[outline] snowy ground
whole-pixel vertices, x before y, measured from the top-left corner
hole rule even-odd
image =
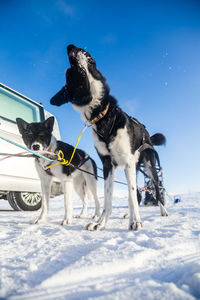
[[[59,225],[64,213],[62,200],[61,196],[51,200],[50,212],[48,220],[45,224],[35,225],[29,225],[30,221],[36,217],[39,212],[23,212],[7,211],[10,207],[6,201],[0,201],[0,299],[23,299],[27,300],[54,299],[127,299],[163,299],[200,299],[200,194],[184,196],[179,204],[168,203],[169,217],[160,217],[158,207],[140,207],[140,212],[145,228],[139,232],[127,231],[128,221],[121,218],[127,211],[127,198],[126,193],[115,193],[112,215],[104,231],[96,232],[88,232],[84,228],[93,212],[94,204],[89,204],[88,218],[82,219],[73,219],[71,226],[63,227]],[[81,203],[75,197],[74,202],[74,215],[80,211]]]

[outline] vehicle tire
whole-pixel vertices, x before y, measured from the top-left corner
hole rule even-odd
[[[7,198],[9,203],[14,210],[18,210],[31,211],[38,210],[41,206],[42,198],[41,193],[23,192],[9,192]]]

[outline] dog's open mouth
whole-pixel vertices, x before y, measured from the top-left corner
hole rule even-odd
[[[87,68],[88,62],[91,63],[92,59],[91,55],[87,52],[84,50],[73,45],[70,45],[67,47],[67,51],[70,64],[72,68],[75,67],[82,69],[83,69]]]
[[[77,63],[77,55],[79,51],[79,48],[73,45],[69,45],[67,48],[67,51],[70,64],[72,67],[76,65]]]

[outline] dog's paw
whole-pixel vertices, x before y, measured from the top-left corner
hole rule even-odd
[[[160,203],[159,202],[161,216],[169,216],[170,215],[167,211],[164,205]]]
[[[44,223],[44,219],[37,218],[37,219],[31,221],[31,224],[39,224]]]
[[[133,222],[133,223],[129,225],[129,230],[139,231],[140,230],[144,227],[143,226],[142,222]]]
[[[124,219],[128,219],[129,218],[129,214],[128,213],[124,215],[123,218]]]
[[[94,214],[92,217],[93,220],[99,218],[100,214]]]
[[[85,216],[85,214],[83,214],[79,213],[81,214],[75,215],[75,218],[84,218]]]
[[[86,230],[90,231],[103,230],[104,228],[104,227],[101,223],[97,223],[94,222],[90,223],[86,226]]]
[[[67,225],[68,225],[72,222],[68,219],[66,219],[62,220],[63,221],[59,224],[61,225],[64,226]]]
[[[167,211],[163,211],[165,212],[162,212],[161,216],[169,216],[170,215]]]
[[[93,222],[91,224],[90,222],[87,226],[86,224],[86,230],[90,231],[94,231],[95,230],[95,226],[98,224]]]
[[[160,206],[161,214],[161,216],[169,216],[169,214],[164,206]]]

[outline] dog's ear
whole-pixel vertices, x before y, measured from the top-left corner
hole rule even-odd
[[[22,119],[20,118],[16,118],[16,121],[20,134],[24,134],[22,133],[26,130],[29,123],[28,123]]]
[[[51,98],[50,103],[53,105],[60,106],[65,103],[69,102],[67,98],[68,98],[67,96],[66,87],[64,86],[56,95]]]
[[[44,126],[51,132],[53,131],[54,121],[54,117],[52,116],[50,117],[43,122]]]

